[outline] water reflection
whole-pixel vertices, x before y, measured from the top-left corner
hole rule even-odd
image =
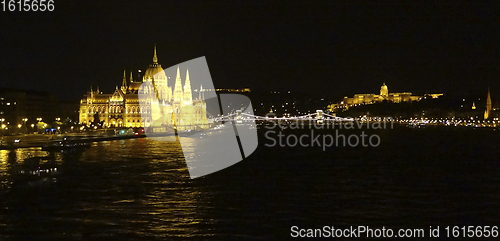
[[[54,161],[61,171],[58,182],[50,185],[21,188],[1,189],[0,204],[0,240],[26,240],[30,239],[65,240],[127,240],[244,239],[281,240],[289,237],[291,226],[318,227],[329,225],[344,227],[363,225],[399,228],[422,228],[430,225],[491,225],[499,222],[500,210],[500,161],[500,139],[497,132],[471,132],[428,130],[416,131],[398,130],[380,130],[382,144],[376,148],[331,148],[324,151],[320,148],[283,147],[259,148],[246,160],[210,175],[191,180],[179,145],[174,142],[157,142],[147,139],[140,139],[94,143],[86,152],[54,153]],[[1,177],[9,177],[9,170],[27,155],[28,150],[0,151]],[[299,136],[307,131],[292,130]],[[35,154],[48,155],[42,152]]]
[[[209,235],[200,233],[199,227],[204,218],[199,206],[208,206],[203,201],[201,189],[192,185],[180,146],[177,142],[159,142],[143,138],[139,139],[123,140],[92,143],[89,149],[78,152],[60,152],[48,153],[37,148],[0,151],[0,171],[2,178],[2,188],[0,232],[0,239],[38,238],[43,237],[51,239],[93,239],[101,237],[149,240],[156,238],[175,237],[182,239]],[[60,170],[57,183],[40,186],[27,186],[13,188],[8,181],[14,167],[23,163],[29,154],[50,157]]]

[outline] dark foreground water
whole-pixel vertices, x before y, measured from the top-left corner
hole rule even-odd
[[[375,228],[425,228],[426,234],[429,226],[441,225],[441,236],[445,236],[443,227],[457,225],[500,225],[500,140],[498,131],[442,129],[413,130],[409,129],[367,131],[367,133],[380,135],[382,142],[379,147],[329,148],[324,152],[320,147],[266,147],[267,139],[260,139],[259,148],[247,159],[231,167],[211,175],[191,180],[179,146],[176,142],[160,143],[145,138],[94,143],[87,151],[64,154],[56,152],[55,161],[60,173],[56,182],[14,186],[10,183],[12,171],[30,153],[40,156],[48,154],[37,149],[21,149],[13,151],[0,151],[0,171],[2,182],[0,201],[0,240],[167,240],[208,239],[212,240],[245,239],[277,240],[290,238],[292,225],[302,228],[321,228],[325,225],[346,228],[352,225],[368,225]],[[310,131],[285,130],[285,134],[302,134]]]

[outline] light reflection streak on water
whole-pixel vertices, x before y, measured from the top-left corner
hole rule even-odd
[[[1,222],[5,232],[16,232],[28,227],[21,226],[5,221],[13,218],[18,220],[17,224],[32,222],[32,219],[44,219],[43,223],[36,227],[31,227],[28,233],[45,234],[53,238],[62,237],[88,237],[132,235],[140,237],[175,237],[184,238],[200,236],[199,227],[201,222],[208,226],[213,221],[204,221],[203,213],[199,208],[203,203],[203,192],[191,183],[180,145],[174,142],[162,142],[141,138],[140,139],[122,140],[93,143],[89,149],[80,153],[57,153],[54,157],[62,173],[57,184],[49,187],[35,187],[30,189],[14,190],[6,194],[7,198],[2,200],[1,205],[3,209],[14,210],[12,215],[21,210],[33,211],[34,216],[10,217]],[[14,151],[6,150],[0,151],[0,174],[8,177],[10,168],[23,160],[30,153],[36,156],[47,156],[47,153],[38,149],[19,149]],[[58,232],[48,234],[48,227],[60,227]]]

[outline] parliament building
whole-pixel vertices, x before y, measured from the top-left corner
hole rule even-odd
[[[129,81],[127,81],[125,71],[121,87],[117,87],[113,93],[105,94],[98,90],[91,90],[80,100],[79,123],[88,126],[115,127],[154,127],[149,130],[154,131],[153,129],[166,129],[175,127],[179,130],[193,130],[208,127],[208,121],[204,96],[204,92],[201,85],[197,96],[193,99],[189,74],[189,70],[186,69],[186,78],[183,86],[180,74],[180,67],[177,68],[177,74],[173,88],[168,84],[169,79],[166,75],[164,70],[158,62],[155,46],[154,53],[153,62],[145,72],[142,80],[134,80],[131,73]]]

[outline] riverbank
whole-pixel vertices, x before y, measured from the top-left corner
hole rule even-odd
[[[142,138],[146,136],[144,134],[124,135],[112,135],[108,136],[98,135],[55,135],[33,134],[27,134],[29,135],[6,136],[2,137],[0,145],[0,150],[7,150],[21,148],[37,147],[41,147],[53,145],[58,143],[62,141],[70,141],[74,143],[84,143],[104,141],[117,140],[129,139],[138,138]]]

